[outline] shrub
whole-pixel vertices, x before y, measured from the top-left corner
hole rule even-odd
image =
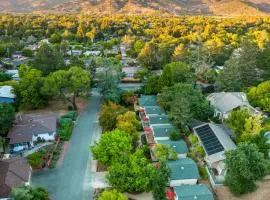
[[[35,153],[28,155],[27,158],[28,163],[34,168],[41,168],[44,162],[43,158],[43,154],[40,152],[35,152]]]
[[[57,131],[57,132],[59,136],[62,140],[67,141],[69,140],[72,134],[73,126],[73,124],[72,119],[68,118],[61,118],[59,122],[59,127]]]
[[[208,178],[208,174],[205,168],[206,167],[201,166],[203,167],[199,167],[199,172],[200,176],[203,180],[207,180]]]
[[[177,141],[181,139],[181,137],[180,133],[176,132],[178,131],[174,131],[170,133],[170,140],[175,141]]]
[[[77,115],[78,115],[76,111],[69,111],[68,113],[60,117],[63,118],[69,118],[73,120],[71,121],[75,121],[77,119]]]

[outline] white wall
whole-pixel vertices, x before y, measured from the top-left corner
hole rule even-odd
[[[48,133],[38,134],[37,136],[33,135],[32,139],[33,141],[37,141],[37,138],[40,137],[40,138],[45,140],[46,141],[54,140],[55,138],[56,132],[52,133],[51,135]]]
[[[181,180],[172,180],[170,181],[170,185],[171,187],[185,185],[193,185],[197,184],[197,179],[183,179]]]
[[[155,137],[155,141],[162,140],[169,140],[171,138],[167,137]]]
[[[185,154],[178,154],[178,158],[186,158],[187,156],[186,152]]]

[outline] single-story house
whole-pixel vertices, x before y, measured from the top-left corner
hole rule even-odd
[[[143,125],[144,129],[146,127],[150,127],[154,125],[159,125],[170,124],[170,121],[168,115],[156,115],[152,116],[148,116],[143,119]]]
[[[100,55],[101,51],[90,51],[88,50],[83,53],[85,56],[95,56],[95,57]]]
[[[173,126],[174,125],[169,124],[165,124],[163,125],[152,125],[151,127],[153,134],[155,138],[155,140],[169,140],[170,136],[171,133],[175,131],[180,131]]]
[[[230,114],[234,109],[241,108],[246,108],[249,110],[250,114],[253,114],[258,112],[256,109],[249,104],[246,94],[242,92],[220,92],[218,93],[214,93],[210,94],[207,98],[212,106],[214,107],[215,111],[214,116],[217,117],[222,120],[227,119]]]
[[[12,188],[21,185],[27,185],[30,183],[31,177],[31,172],[32,170],[30,166],[25,159],[19,158],[15,158],[11,159],[5,160],[0,160],[0,198],[5,198],[9,197],[10,191],[11,193]]]
[[[135,73],[141,68],[138,67],[123,67],[122,69],[122,73],[126,74],[125,75],[125,77],[132,78],[134,78]]]
[[[0,103],[14,103],[16,98],[15,94],[13,92],[13,87],[11,86],[0,86]]]
[[[178,156],[178,158],[184,158],[186,157],[188,152],[188,148],[186,142],[183,140],[176,141],[168,140],[157,140],[157,142],[158,144],[167,145],[171,148],[175,150]]]
[[[162,115],[165,114],[164,110],[158,106],[146,106],[142,108],[139,113],[140,119],[144,119],[146,117],[158,115]]]
[[[174,187],[175,196],[175,200],[214,200],[214,197],[212,193],[206,185],[202,184],[199,184],[195,185],[183,185]]]
[[[18,70],[6,70],[5,73],[9,75],[13,80],[20,80],[19,74]]]
[[[173,161],[168,161],[168,166],[170,169],[171,170],[170,185],[172,187],[183,185],[193,185],[197,184],[198,179],[200,178],[198,168],[195,162],[190,158],[180,158],[180,159]]]
[[[82,54],[82,50],[69,50],[67,53],[67,55],[74,56],[80,56]]]
[[[46,114],[42,115],[36,114],[23,114],[25,115],[20,115],[16,120],[15,124],[11,130],[9,132],[7,137],[9,140],[9,146],[11,150],[11,152],[16,152],[33,147],[35,142],[41,139],[46,141],[50,141],[54,140],[56,135],[57,119],[55,115],[51,114]]]
[[[154,95],[141,95],[141,96],[138,100],[138,106],[142,107],[142,108],[146,106],[157,106],[157,97]]]
[[[225,151],[227,151],[235,149],[236,147],[235,143],[232,141],[231,137],[232,133],[225,125],[221,125],[209,123],[207,123],[198,126],[194,128],[193,129],[205,151],[206,155],[205,160],[208,166],[213,172],[217,179],[222,180],[220,181],[224,180],[224,175],[225,177],[227,169],[226,171],[224,160],[225,160]]]

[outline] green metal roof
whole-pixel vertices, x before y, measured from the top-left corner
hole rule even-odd
[[[166,115],[156,115],[154,116],[149,116],[149,123],[150,125],[165,124],[170,124],[170,121],[168,116]]]
[[[199,173],[198,168],[196,164],[192,159],[188,158],[181,158],[175,161],[168,161],[168,166],[171,170],[171,180],[175,180],[192,179],[199,179]]]
[[[152,126],[152,127],[154,134],[155,137],[169,137],[171,132],[173,131],[177,131],[177,130],[173,125],[169,124],[165,125]]]
[[[179,200],[214,200],[213,194],[212,193],[208,188],[206,185],[202,184],[198,185],[186,185],[178,186],[174,187],[174,190],[177,195]]]
[[[147,106],[145,107],[144,107],[146,115],[160,115],[165,114],[163,110],[158,106]]]
[[[176,141],[168,140],[158,140],[157,143],[164,145],[168,145],[178,153],[176,154],[186,154],[188,152],[188,148],[185,141],[183,140]]]
[[[148,106],[156,106],[157,104],[157,97],[154,95],[141,95],[141,96],[138,101],[139,102],[139,106],[143,107]]]

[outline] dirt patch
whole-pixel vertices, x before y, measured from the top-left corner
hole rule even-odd
[[[252,193],[246,194],[240,197],[234,197],[227,187],[224,186],[216,188],[215,190],[217,197],[218,200],[264,200],[269,199],[270,195],[270,180],[265,180],[258,183],[258,187],[256,191]]]
[[[107,167],[98,161],[97,162],[97,172],[103,172],[107,171]]]
[[[50,112],[54,113],[59,117],[62,115],[66,114],[68,111],[68,107],[69,103],[62,100],[51,100],[46,107],[39,109],[34,110],[24,111],[24,113],[46,113]],[[77,97],[76,101],[77,109],[78,107],[78,112],[81,113],[83,111],[87,104],[87,99],[82,97]]]
[[[58,158],[57,166],[61,166],[63,164],[64,158],[68,148],[69,142],[65,141],[67,142],[64,142],[60,155],[59,160]]]

